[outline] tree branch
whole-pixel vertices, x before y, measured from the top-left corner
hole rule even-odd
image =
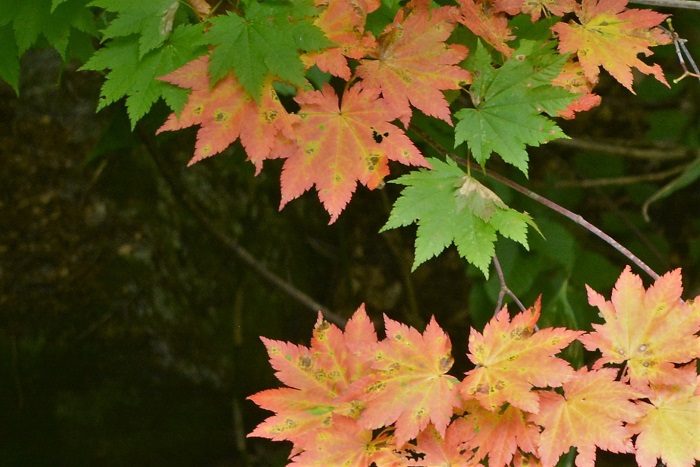
[[[652,6],[665,7],[669,8],[690,9],[700,10],[700,1],[696,0],[630,0],[629,4],[634,4]]]
[[[467,159],[457,155],[447,150],[434,140],[421,129],[413,127],[412,130],[428,144],[440,153],[445,154],[459,164],[466,166],[477,171],[481,171],[491,178],[523,194],[545,206],[566,217],[593,233],[611,246],[627,258],[636,265],[653,279],[657,280],[660,276],[628,249],[615,240],[607,234],[586,220],[581,216],[572,212],[552,201],[501,175],[476,165]]]
[[[185,190],[180,188],[163,162],[155,145],[143,130],[137,124],[137,131],[143,143],[178,202],[186,207],[211,236],[218,240],[222,245],[262,278],[279,289],[314,313],[321,311],[325,318],[337,325],[344,326],[347,320],[334,313],[271,271],[244,248],[233,238],[218,228],[215,224],[196,204]]]
[[[498,276],[500,284],[500,288],[495,311],[494,312],[494,316],[499,312],[503,305],[503,301],[506,295],[513,299],[516,304],[523,313],[526,309],[522,303],[519,299],[509,288],[506,283],[504,275],[499,261],[495,253],[492,260]]]

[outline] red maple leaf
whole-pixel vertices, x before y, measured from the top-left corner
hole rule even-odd
[[[540,299],[534,306],[510,319],[507,308],[503,308],[485,327],[482,334],[472,329],[469,338],[469,358],[478,367],[466,373],[465,378],[460,385],[460,390],[464,398],[476,398],[487,410],[497,410],[506,402],[525,411],[536,413],[539,409],[538,392],[532,391],[533,387],[557,387],[571,378],[574,372],[568,362],[554,356],[582,333],[561,328],[546,328],[535,332],[534,328],[540,315]]]
[[[351,71],[347,63],[347,58],[358,59],[363,57],[376,47],[376,42],[371,33],[364,31],[367,14],[379,8],[379,2],[375,0],[368,1],[362,0],[321,0],[316,2],[316,6],[324,8],[313,23],[322,30],[328,39],[336,45],[317,52],[304,53],[301,57],[305,65],[310,68],[314,63],[319,69],[349,81],[351,77]]]
[[[668,15],[658,13],[650,10],[626,9],[627,0],[582,0],[582,5],[575,10],[580,23],[558,23],[551,28],[559,37],[559,44],[558,48],[561,53],[576,53],[587,79],[594,84],[598,82],[599,66],[603,67],[619,82],[633,93],[632,84],[633,78],[631,68],[635,68],[645,74],[650,74],[668,86],[661,69],[657,64],[649,66],[636,57],[641,53],[648,57],[652,53],[649,47],[668,43],[672,40],[657,27]]]
[[[328,84],[320,91],[308,91],[299,94],[295,99],[300,105],[299,118],[293,128],[296,143],[285,162],[281,176],[281,198],[280,209],[289,201],[296,198],[315,185],[321,202],[331,216],[330,224],[336,220],[352,196],[358,182],[372,189],[377,187],[389,172],[388,161],[393,160],[409,165],[428,166],[427,162],[402,130],[389,122],[395,119],[396,115],[378,95],[379,91],[375,89],[367,89],[357,84],[344,93],[340,106],[335,91]]]
[[[643,393],[634,390],[628,385],[615,380],[616,372],[610,368],[589,372],[585,367],[577,371],[576,377],[563,384],[564,396],[551,391],[541,391],[540,413],[530,415],[533,421],[544,428],[539,441],[538,452],[544,466],[549,467],[555,466],[561,455],[567,452],[574,445],[578,452],[576,467],[594,467],[597,447],[613,452],[633,452],[631,437],[633,433],[623,422],[629,423],[638,420],[643,413],[642,409],[630,400],[645,397]]]
[[[372,429],[395,424],[395,442],[398,447],[415,437],[431,423],[440,435],[444,435],[453,413],[453,408],[459,405],[456,378],[446,374],[453,364],[450,340],[433,317],[422,335],[415,329],[385,317],[386,340],[379,342],[372,367],[376,372],[357,382],[351,394],[359,396],[366,404],[359,421],[362,426]]]
[[[414,451],[425,455],[419,465],[434,466],[459,466],[468,467],[482,465],[476,460],[472,459],[472,455],[465,447],[465,443],[473,437],[473,428],[464,418],[457,418],[446,428],[444,436],[441,436],[431,424],[424,430],[420,432],[416,439],[417,443]]]
[[[273,149],[282,140],[281,135],[291,136],[291,123],[272,86],[272,81],[268,80],[263,87],[260,103],[256,103],[231,73],[211,87],[208,70],[209,56],[203,56],[159,79],[184,88],[192,89],[188,101],[180,115],[172,114],[156,133],[176,130],[200,124],[193,158],[189,161],[189,165],[221,152],[240,137],[249,159],[255,165],[257,174],[261,170],[263,160],[280,157],[279,152]]]
[[[595,331],[578,338],[588,350],[601,349],[602,355],[594,365],[594,369],[606,364],[626,364],[625,376],[634,388],[643,388],[650,384],[675,384],[675,364],[686,363],[700,356],[700,338],[696,335],[700,328],[700,297],[688,302],[681,300],[682,288],[680,269],[670,272],[661,277],[646,291],[641,280],[627,266],[614,286],[610,302],[588,287],[589,303],[599,308],[605,324],[592,324]]]
[[[459,22],[463,24],[476,35],[479,36],[496,49],[507,57],[511,55],[514,50],[505,43],[515,38],[508,27],[508,20],[505,14],[496,11],[490,0],[477,0],[477,4],[472,0],[458,0],[460,7],[460,13]]]
[[[570,60],[565,63],[560,74],[552,82],[553,85],[562,87],[580,96],[565,109],[559,112],[559,115],[567,119],[573,119],[576,112],[586,111],[599,105],[602,97],[592,92],[594,85],[585,76],[585,74],[579,62]]]
[[[362,79],[365,85],[380,89],[385,103],[397,115],[404,125],[408,125],[412,113],[409,103],[426,114],[439,118],[452,125],[451,114],[446,99],[440,90],[459,89],[461,84],[470,82],[470,73],[456,65],[467,57],[468,49],[461,45],[445,43],[454,29],[456,17],[456,9],[447,6],[429,10],[429,1],[414,0],[405,7],[399,10],[393,22],[387,27],[379,38],[379,50],[372,59],[362,60],[356,71],[356,75]]]

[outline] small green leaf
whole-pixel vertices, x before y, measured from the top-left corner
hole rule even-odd
[[[477,267],[488,277],[489,264],[494,254],[494,244],[499,233],[520,243],[527,248],[527,225],[535,226],[529,215],[509,209],[494,193],[466,174],[450,158],[445,162],[438,159],[430,159],[433,170],[420,169],[391,182],[406,186],[394,205],[387,222],[382,231],[414,223],[418,223],[413,269],[439,253],[454,242],[460,255]]]
[[[333,45],[318,27],[312,24],[311,18],[299,18],[296,5],[293,10],[288,3],[272,4],[251,3],[244,17],[231,13],[225,16],[218,16],[211,20],[212,26],[205,36],[203,42],[217,46],[211,53],[210,71],[212,82],[218,81],[231,70],[249,93],[258,100],[266,75],[270,73],[283,81],[299,86],[305,85],[305,68],[299,56],[302,51],[313,51],[322,49]],[[301,2],[298,6],[310,5],[310,2]]]
[[[11,25],[0,26],[0,80],[3,80],[10,84],[16,93],[19,94],[19,81],[20,67],[18,51],[13,31]]]
[[[507,162],[515,166],[528,175],[528,157],[526,146],[538,146],[543,143],[566,136],[554,122],[543,114],[555,115],[576,97],[566,90],[550,85],[551,79],[558,74],[566,59],[539,43],[522,40],[522,44],[502,67],[495,69],[491,64],[491,58],[484,46],[479,42],[475,51],[467,62],[468,68],[473,71],[474,79],[469,93],[475,108],[464,108],[454,114],[459,121],[455,127],[455,146],[466,141],[476,161],[483,166],[494,151]]]
[[[106,46],[95,53],[81,69],[92,70],[110,70],[101,89],[101,95],[97,111],[126,96],[127,110],[133,127],[148,111],[161,96],[172,109],[180,109],[186,100],[187,91],[156,79],[176,69],[207,51],[204,47],[195,45],[203,30],[203,25],[181,25],[175,29],[170,37],[157,49],[151,51],[141,58],[139,54],[140,46],[138,36],[134,35],[110,40]]]

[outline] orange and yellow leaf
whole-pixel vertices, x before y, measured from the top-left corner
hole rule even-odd
[[[515,38],[508,27],[508,19],[504,13],[494,11],[493,6],[489,0],[470,0],[458,0],[461,14],[458,21],[464,25],[476,35],[480,37],[508,58],[512,54],[513,50],[507,43]]]
[[[559,52],[564,53],[576,53],[587,79],[592,83],[597,83],[600,65],[604,68],[619,82],[633,93],[632,85],[633,77],[631,69],[635,68],[645,74],[652,75],[661,82],[668,85],[661,69],[657,64],[650,66],[641,61],[637,56],[641,53],[649,57],[652,53],[649,47],[670,43],[670,38],[657,27],[668,15],[662,14],[650,10],[626,9],[628,0],[582,0],[581,6],[575,10],[580,22],[558,23],[551,28],[559,37]]]
[[[592,324],[595,331],[578,338],[588,350],[600,349],[602,354],[593,367],[598,368],[605,364],[626,364],[626,375],[632,387],[641,389],[650,384],[675,384],[675,364],[686,363],[700,356],[700,338],[696,335],[700,329],[700,300],[686,301],[681,300],[682,288],[680,269],[670,272],[661,277],[646,291],[641,280],[627,266],[616,283],[610,302],[589,287],[588,292],[590,304],[599,308],[604,324]]]
[[[561,328],[546,328],[535,332],[534,328],[540,315],[540,300],[534,306],[510,319],[506,306],[486,325],[482,334],[472,329],[469,339],[469,358],[477,367],[467,373],[465,378],[460,385],[460,390],[464,398],[475,398],[488,410],[496,410],[508,402],[524,411],[536,413],[539,409],[539,393],[531,390],[536,387],[558,387],[571,378],[574,372],[568,362],[554,356],[582,333]]]
[[[618,453],[633,452],[631,437],[634,433],[622,423],[636,422],[642,415],[644,411],[630,400],[645,397],[643,393],[631,389],[629,385],[616,381],[616,372],[610,368],[590,372],[585,368],[578,370],[575,377],[563,385],[564,396],[551,391],[541,391],[541,411],[531,416],[533,421],[544,428],[539,440],[538,453],[544,467],[554,467],[561,455],[569,451],[570,447],[575,446],[578,452],[576,467],[591,467],[595,466],[596,446],[608,451]]]

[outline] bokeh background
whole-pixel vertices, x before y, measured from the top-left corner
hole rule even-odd
[[[132,133],[120,103],[95,114],[101,76],[76,70],[79,64],[63,65],[52,51],[36,50],[23,57],[20,94],[0,83],[0,458],[1,466],[162,466],[283,466],[291,445],[245,437],[267,414],[245,398],[259,390],[278,386],[258,335],[307,344],[318,312],[311,300],[344,320],[363,302],[379,328],[383,314],[421,328],[433,314],[452,338],[456,377],[470,368],[466,355],[469,327],[481,328],[493,313],[500,286],[494,273],[488,281],[450,250],[411,273],[414,227],[378,234],[401,187],[390,184],[374,193],[360,187],[345,213],[332,226],[314,194],[307,194],[278,212],[280,161],[271,161],[257,178],[238,144],[221,155],[186,168],[194,146],[195,129],[155,137],[168,111],[158,106]],[[489,167],[580,214],[630,248],[659,273],[682,267],[687,297],[700,295],[700,79],[688,77],[668,89],[648,77],[636,76],[636,97],[604,76],[599,89],[603,105],[561,126],[574,139],[533,149],[530,180],[494,160]],[[529,252],[503,239],[496,249],[509,286],[527,306],[543,294],[543,323],[584,329],[596,313],[586,303],[584,283],[607,296],[626,263],[625,258],[583,228],[498,184],[486,181],[509,205],[532,213],[545,238],[531,230]],[[677,10],[673,23],[697,61],[700,57],[700,13]],[[649,221],[642,216],[643,203],[683,173],[692,182],[649,205]],[[672,45],[655,50],[670,81],[682,72]],[[581,349],[574,346],[566,354],[573,362],[583,363]],[[630,458],[602,460],[616,466]]]

